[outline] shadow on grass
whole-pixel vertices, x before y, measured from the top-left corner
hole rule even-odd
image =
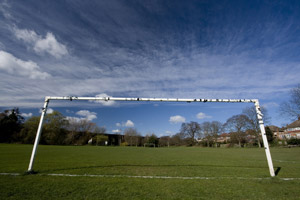
[[[277,167],[276,171],[275,172],[275,176],[277,176],[278,175],[280,170],[281,170],[281,167]]]
[[[155,168],[156,167],[189,167],[207,167],[224,168],[241,168],[250,169],[248,168],[255,169],[261,169],[266,168],[268,167],[249,166],[238,166],[220,165],[189,165],[191,164],[183,165],[155,165],[147,164],[149,165],[126,164],[118,164],[114,165],[100,165],[76,167],[62,168],[47,170],[43,171],[43,173],[70,170],[90,169],[104,168],[121,167],[151,167]]]

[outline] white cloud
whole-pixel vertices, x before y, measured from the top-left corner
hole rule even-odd
[[[55,111],[51,108],[47,108],[47,112],[45,113],[50,114],[54,112]]]
[[[17,75],[25,77],[29,77],[31,79],[45,79],[51,77],[51,75],[45,72],[41,72],[40,68],[35,62],[31,61],[24,61],[20,59],[17,58],[11,54],[4,51],[0,51],[0,70],[6,71],[8,73],[13,75]]]
[[[80,116],[82,117],[74,117],[68,116],[65,118],[71,122],[73,121],[78,122],[86,120],[87,121],[91,121],[97,118],[97,113],[88,111],[89,110],[81,110],[75,113],[75,114]],[[69,113],[71,113],[70,111]]]
[[[53,113],[54,110],[51,108],[47,108],[46,114],[50,114]],[[42,113],[42,109],[41,110],[40,108],[39,113]]]
[[[159,139],[161,137],[167,136],[166,135],[162,133],[158,135]]]
[[[102,93],[106,93],[120,96],[147,97],[194,98],[258,98],[272,101],[273,97],[277,103],[276,97],[285,96],[300,75],[300,67],[299,62],[289,59],[292,54],[288,54],[272,59],[265,59],[264,50],[272,50],[274,55],[282,55],[278,49],[283,44],[285,49],[298,45],[300,40],[294,40],[293,44],[284,42],[289,34],[284,35],[283,29],[274,29],[275,33],[283,33],[279,34],[270,33],[277,36],[273,45],[255,49],[250,42],[241,42],[242,38],[228,38],[224,40],[224,35],[231,36],[230,32],[219,31],[220,35],[215,35],[208,46],[197,46],[198,42],[187,35],[183,35],[192,46],[188,51],[177,43],[177,33],[168,35],[167,39],[147,30],[125,17],[116,16],[110,12],[112,19],[116,17],[123,22],[135,24],[135,34],[123,27],[133,27],[119,22],[120,30],[128,30],[126,33],[118,31],[112,27],[110,22],[100,21],[97,31],[93,31],[69,24],[67,29],[61,29],[65,34],[69,35],[71,40],[76,40],[78,44],[74,44],[73,51],[80,53],[80,62],[74,62],[75,59],[64,59],[59,63],[50,63],[46,57],[44,62],[49,63],[48,68],[53,76],[59,73],[59,78],[50,81],[46,84],[41,85],[37,88],[32,87],[33,83],[21,79],[17,81],[9,77],[0,76],[1,105],[12,106],[19,105],[36,106],[35,99],[40,98],[41,94],[46,95],[52,94],[59,95],[72,93],[77,96],[88,96]],[[19,38],[24,40],[33,51],[37,40],[47,39],[46,33],[35,32],[28,29],[22,29],[25,31],[19,33]],[[44,16],[38,19],[41,24],[48,24],[49,30],[63,26],[69,19],[64,18],[60,21],[51,22],[56,18],[50,19]],[[130,14],[130,18],[139,13],[123,12],[120,16]],[[263,30],[261,37],[265,39],[270,32]],[[122,41],[122,45],[111,43],[112,39],[116,41]],[[9,47],[10,43],[3,38],[3,43]],[[61,42],[57,35],[53,32],[57,41]],[[142,41],[140,45],[135,46],[136,41]],[[267,79],[265,79],[266,72],[270,72]],[[89,51],[84,51],[88,48],[81,49],[89,45]],[[105,37],[97,37],[94,32]],[[294,26],[288,23],[285,28]],[[16,15],[21,18],[22,12]],[[258,30],[254,27],[250,32]],[[95,20],[92,17],[85,20]],[[235,37],[244,37],[239,34]],[[25,103],[24,99],[29,99]]]
[[[108,100],[110,101],[91,101],[89,102],[94,102],[99,103],[105,106],[112,106],[116,105],[116,102],[114,101]],[[95,96],[98,97],[112,97],[104,93],[102,93]]]
[[[24,29],[13,28],[13,31],[15,35],[18,39],[22,40],[26,43],[32,46],[34,51],[37,53],[43,53],[45,52],[57,58],[61,58],[63,56],[68,55],[68,51],[65,45],[62,44],[57,41],[54,35],[50,32],[48,32],[44,38],[36,33],[36,32],[32,30]]]
[[[86,118],[73,117],[67,116],[66,119],[67,120],[70,122],[79,122],[83,120],[86,120]]]
[[[199,113],[195,116],[199,119],[213,118],[211,117],[213,116],[209,116],[202,112]]]
[[[116,129],[111,131],[114,133],[121,133],[121,130],[120,129]]]
[[[134,122],[130,120],[125,121],[127,122],[117,123],[116,122],[116,126],[119,127],[134,127]]]
[[[34,47],[34,50],[37,52],[43,52],[43,51],[47,52],[53,56],[57,58],[61,58],[60,57],[68,54],[68,52],[66,46],[58,42],[53,34],[48,32],[46,36],[46,38],[38,40],[37,41]]]
[[[97,118],[97,113],[88,111],[89,110],[81,110],[75,113],[78,115],[84,117],[84,119],[89,120],[87,121],[92,121],[92,120]]]
[[[12,111],[10,109],[7,113],[7,115],[11,115],[12,113]]]
[[[26,118],[32,117],[33,114],[31,113],[21,113],[21,117],[22,116]]]
[[[36,34],[36,32],[31,30],[23,29],[14,28],[13,30],[15,35],[18,39],[22,40],[27,43],[31,43],[33,44],[41,38]]]
[[[185,118],[184,117],[179,115],[174,115],[176,116],[171,116],[169,120],[170,123],[175,123],[173,124],[179,123],[181,123],[185,122]]]
[[[127,120],[127,121],[124,126],[127,127],[134,127],[134,123],[130,120]]]

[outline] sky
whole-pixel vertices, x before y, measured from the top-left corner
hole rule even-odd
[[[278,111],[280,104],[289,98],[289,93],[300,81],[300,1],[277,1],[235,0],[225,1],[186,1],[166,0],[132,1],[120,0],[98,1],[42,1],[18,0],[10,1],[0,0],[0,111],[18,106],[24,117],[39,116],[45,96],[91,96],[181,98],[242,98],[259,99],[261,104],[268,109],[272,124],[279,126],[287,124],[291,120],[281,117]],[[135,127],[141,134],[154,133],[159,136],[176,134],[179,130],[182,123],[192,121],[202,122],[216,120],[223,123],[233,115],[240,114],[244,108],[253,105],[214,103],[189,103],[111,102],[56,102],[49,103],[49,113],[56,109],[69,118],[86,119],[106,128],[109,133],[120,133],[129,127]]]

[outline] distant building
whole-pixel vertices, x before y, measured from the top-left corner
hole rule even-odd
[[[107,136],[107,141],[103,141],[98,144],[98,145],[103,146],[103,145],[112,146],[119,146],[125,141],[124,136],[125,135],[113,134],[103,133],[105,134],[100,134],[106,136]],[[95,138],[91,138],[88,142],[89,144],[93,144],[93,140],[95,144],[96,140],[95,142],[96,139]]]
[[[300,119],[297,120],[283,128],[278,128],[278,126],[276,131],[274,131],[272,130],[274,134],[274,138],[275,137],[280,140],[288,140],[294,138],[300,139]]]
[[[297,120],[287,126],[285,130],[284,130],[286,138],[288,139],[295,138],[300,139],[300,119]]]
[[[222,143],[226,142],[224,143],[226,143],[230,141],[230,134],[226,133],[224,133],[220,135],[219,136],[217,140],[217,142]]]
[[[284,138],[284,132],[285,128],[280,128],[276,126],[272,125],[270,126],[268,126],[273,133],[274,138],[276,138],[280,140],[283,140]]]

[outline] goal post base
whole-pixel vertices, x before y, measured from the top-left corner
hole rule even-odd
[[[38,171],[31,170],[29,171],[24,172],[24,175],[29,175],[38,174]]]

